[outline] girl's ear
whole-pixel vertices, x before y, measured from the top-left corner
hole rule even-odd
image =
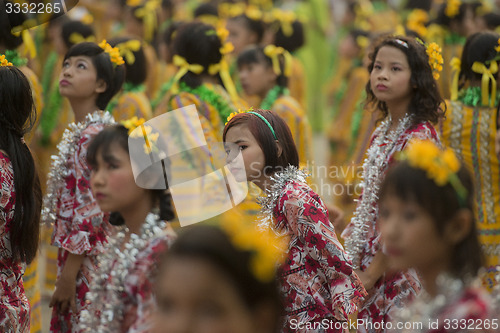
[[[447,225],[445,228],[445,237],[450,243],[456,244],[463,240],[470,232],[473,227],[473,217],[472,212],[468,209],[460,209]]]
[[[98,79],[96,83],[96,88],[95,92],[100,94],[101,93],[105,92],[107,90],[107,86],[106,82],[102,79]]]
[[[279,141],[277,140],[275,140],[277,147],[277,156],[280,157],[281,157],[283,150],[281,145]]]

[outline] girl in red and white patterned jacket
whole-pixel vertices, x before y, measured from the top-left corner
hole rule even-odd
[[[261,201],[263,217],[263,224],[277,232],[285,234],[290,237],[287,258],[280,269],[279,280],[285,301],[285,332],[343,332],[347,327],[348,315],[354,313],[366,292],[348,260],[342,246],[338,240],[333,226],[329,219],[328,210],[321,199],[306,182],[307,173],[298,169],[299,161],[298,154],[290,130],[284,120],[271,111],[258,110],[236,114],[226,125],[223,135],[224,142],[228,155],[229,169],[237,181],[251,181],[268,194]]]
[[[110,100],[120,89],[124,79],[123,59],[119,56],[119,52],[104,41],[98,45],[90,42],[79,43],[70,48],[65,56],[60,74],[59,89],[62,96],[68,98],[76,121],[68,126],[58,147],[58,154],[53,159],[47,183],[47,187],[41,219],[46,223],[53,225],[52,244],[58,248],[57,266],[58,270],[56,288],[49,305],[53,308],[51,324],[51,332],[78,332],[77,327],[82,309],[86,307],[85,297],[90,281],[90,272],[95,270],[97,254],[102,253],[107,236],[110,232],[111,228],[90,190],[90,170],[85,159],[90,140],[106,126],[114,123],[113,117],[105,110]]]

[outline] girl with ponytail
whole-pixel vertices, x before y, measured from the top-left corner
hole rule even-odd
[[[35,122],[36,114],[29,82],[21,71],[5,60],[4,56],[0,56],[0,177],[1,184],[0,198],[0,332],[29,332],[30,324],[30,307],[24,291],[22,276],[26,265],[32,262],[36,255],[39,242],[39,228],[41,205],[41,194],[40,185],[33,157],[28,147],[24,141],[24,137],[30,130]]]

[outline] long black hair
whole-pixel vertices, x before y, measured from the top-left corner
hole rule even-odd
[[[29,82],[23,73],[17,68],[13,66],[0,67],[0,149],[6,153],[11,162],[14,176],[15,200],[15,206],[14,215],[9,227],[10,239],[13,260],[29,263],[36,257],[39,241],[39,230],[41,207],[41,188],[34,160],[30,150],[21,138],[30,131],[36,120],[36,114]]]
[[[91,168],[95,168],[97,164],[97,155],[99,154],[105,160],[113,144],[116,143],[128,153],[129,153],[128,137],[128,129],[121,124],[117,124],[106,128],[94,137],[89,145],[87,153],[87,161]],[[175,214],[172,202],[172,198],[169,189],[164,190],[151,190],[156,201],[159,207],[159,217],[161,220],[170,221],[175,218]],[[122,217],[119,213],[115,212],[111,214],[110,223],[116,225],[121,225],[125,223]],[[167,182],[164,183],[168,185]]]

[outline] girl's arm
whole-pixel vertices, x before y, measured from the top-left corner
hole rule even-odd
[[[378,251],[374,257],[370,265],[365,271],[355,270],[356,273],[362,282],[366,290],[372,289],[378,279],[383,276],[386,271],[388,267],[388,262],[387,257],[382,251]]]
[[[69,253],[60,277],[56,283],[56,288],[49,305],[49,307],[57,306],[59,312],[63,313],[70,309],[74,312],[76,312],[76,279],[86,254],[77,255],[77,254]]]

